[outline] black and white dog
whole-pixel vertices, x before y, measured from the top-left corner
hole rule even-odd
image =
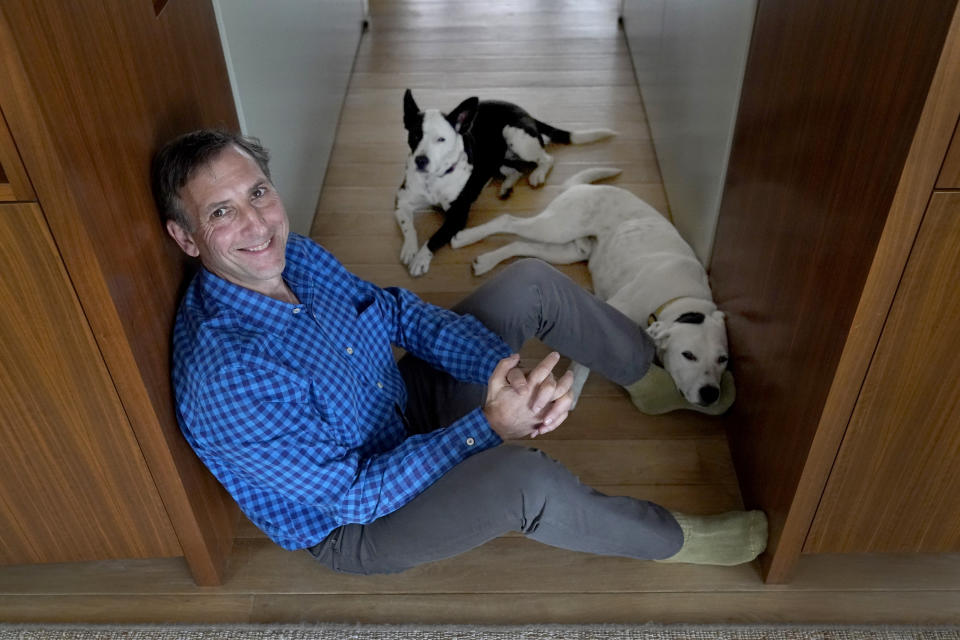
[[[434,253],[466,226],[470,207],[491,178],[504,177],[498,196],[506,199],[522,174],[528,174],[528,183],[534,187],[543,184],[554,160],[544,149],[545,143],[578,144],[596,141],[615,135],[614,131],[599,129],[571,132],[559,129],[537,120],[516,104],[500,101],[480,101],[476,96],[466,99],[447,115],[436,109],[420,110],[408,88],[404,95],[404,122],[410,149],[404,180],[397,194],[395,216],[404,237],[400,257],[412,276],[420,276],[427,272]],[[418,243],[413,217],[416,210],[437,206],[446,214],[443,224],[421,248]]]

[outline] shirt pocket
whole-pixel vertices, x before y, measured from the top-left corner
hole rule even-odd
[[[371,300],[358,312],[354,330],[355,351],[359,353],[366,366],[367,371],[375,378],[382,377],[385,365],[393,362],[393,354],[386,324],[383,320],[380,308]]]

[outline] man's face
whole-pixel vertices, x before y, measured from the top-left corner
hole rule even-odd
[[[187,213],[191,229],[185,229],[172,220],[167,223],[167,230],[187,255],[198,257],[209,271],[235,284],[269,295],[283,285],[281,276],[285,263],[285,248],[289,230],[289,223],[281,199],[252,157],[232,146],[223,151],[205,166],[199,169],[180,191],[179,195]]]

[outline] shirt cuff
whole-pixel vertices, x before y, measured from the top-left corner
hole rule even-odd
[[[486,417],[481,408],[476,408],[458,420],[454,429],[459,439],[459,444],[468,456],[500,444],[504,441],[492,430]]]

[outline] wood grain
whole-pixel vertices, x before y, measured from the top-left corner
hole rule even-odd
[[[960,286],[956,275],[960,272],[960,193],[935,193],[927,211],[839,453],[804,548],[807,552],[960,552],[960,391],[960,335],[951,319],[960,313]]]
[[[202,126],[237,125],[212,8],[208,3],[176,2],[165,8],[158,19],[149,3],[117,1],[69,3],[6,1],[0,19],[0,103],[76,291],[183,549],[201,582],[217,582],[229,547],[234,508],[185,443],[175,422],[169,379],[169,344],[171,323],[184,271],[183,262],[158,223],[148,181],[149,161],[158,144],[180,132]]]
[[[952,142],[951,143],[936,185],[938,189],[960,189],[960,129],[956,129],[954,133]]]
[[[9,201],[30,201],[36,199],[21,161],[14,142],[9,132],[1,111],[0,113],[0,202]]]
[[[738,401],[727,416],[732,451],[746,505],[764,507],[771,521],[771,541],[763,560],[769,581],[785,580],[801,549],[797,540],[808,528],[811,514],[785,524],[797,499],[816,501],[818,494],[810,484],[798,493],[805,466],[824,462],[809,458],[827,397],[903,170],[956,4],[955,0],[937,2],[869,6],[856,2],[761,3],[758,7],[715,242],[711,273],[716,299],[728,313],[728,328],[736,366]],[[823,446],[815,451],[830,461],[836,451]],[[817,38],[810,39],[811,24],[817,24]]]
[[[76,297],[39,207],[34,204],[0,204],[0,237],[9,239],[0,245],[0,298],[4,311],[0,317],[0,483],[3,488],[0,513],[0,564],[180,555],[180,547]]]

